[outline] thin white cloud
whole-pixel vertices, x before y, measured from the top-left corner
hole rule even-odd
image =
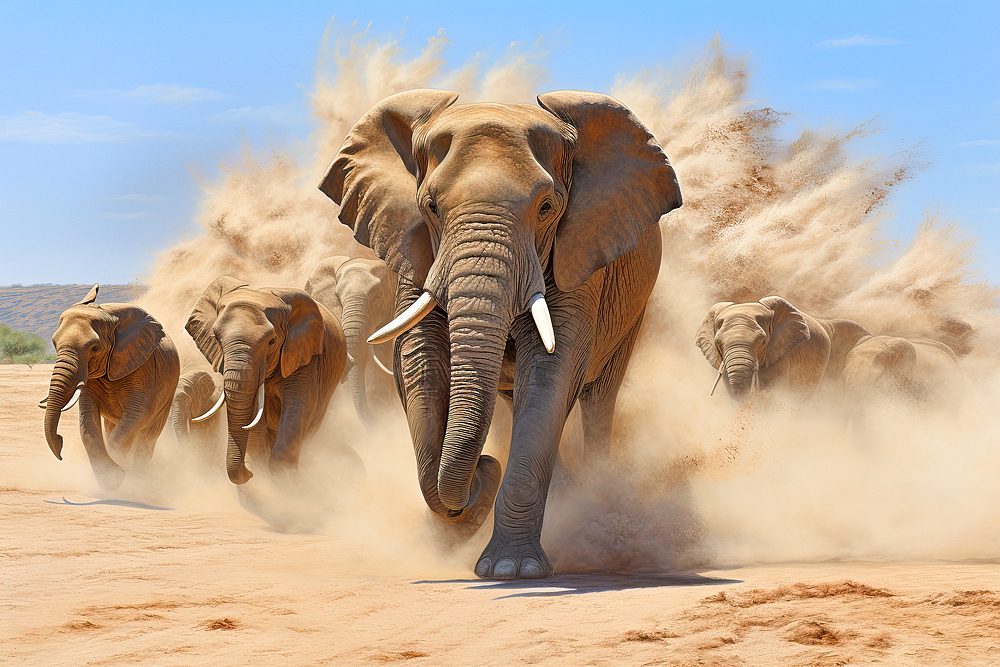
[[[124,142],[156,136],[165,136],[171,133],[147,131],[133,124],[117,120],[107,116],[89,116],[73,112],[66,112],[54,115],[36,111],[24,111],[14,114],[0,115],[0,141],[42,144],[76,144]]]
[[[993,175],[1000,174],[1000,163],[994,163],[992,164],[988,164],[972,165],[966,168],[974,174],[981,175]]]
[[[219,101],[227,99],[227,95],[210,89],[161,84],[139,86],[130,90],[109,89],[101,90],[81,91],[78,95],[91,99],[109,99],[131,101],[148,104],[157,104],[179,106],[184,106],[202,102]]]
[[[303,120],[303,115],[291,106],[271,105],[263,107],[243,107],[229,109],[213,116],[214,120],[225,123],[264,122],[289,125],[298,123]]]
[[[816,48],[835,48],[857,46],[892,46],[905,44],[904,41],[892,38],[874,38],[869,35],[855,35],[848,38],[842,39],[826,40],[818,44]]]
[[[866,90],[878,87],[882,82],[878,79],[861,79],[839,78],[837,79],[831,79],[814,81],[806,84],[807,88],[813,90],[844,91],[855,91]]]
[[[984,146],[995,146],[1000,145],[1000,140],[982,139],[970,141],[962,142],[956,145],[963,147]]]

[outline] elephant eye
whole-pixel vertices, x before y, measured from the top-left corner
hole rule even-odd
[[[268,345],[270,346],[275,344],[276,340],[276,338],[272,338],[268,341]]]
[[[543,217],[549,214],[552,210],[552,204],[548,201],[544,201],[541,205],[539,209],[539,216]]]
[[[432,214],[437,215],[437,208],[436,204],[433,199],[429,199],[427,205],[428,210],[432,213]]]
[[[91,349],[93,352],[97,352],[99,349],[99,345],[95,344],[94,344]]]

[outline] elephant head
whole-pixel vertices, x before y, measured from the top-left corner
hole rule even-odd
[[[353,402],[359,418],[368,425],[373,418],[368,403],[365,377],[369,356],[374,356],[377,365],[386,370],[365,341],[378,328],[392,318],[397,281],[395,274],[367,248],[362,248],[369,256],[354,257],[336,256],[323,260],[313,269],[304,290],[328,308],[341,323],[344,332],[350,363],[345,366],[345,379],[349,381]]]
[[[191,435],[191,422],[207,412],[217,401],[219,397],[215,396],[216,386],[211,374],[205,370],[198,369],[184,372],[180,377],[171,404],[170,418],[173,429],[178,442],[183,442]]]
[[[212,283],[199,299],[185,327],[215,371],[223,375],[223,393],[213,412],[225,402],[227,407],[228,429],[227,471],[231,482],[243,484],[253,476],[244,464],[250,428],[256,426],[263,416],[265,385],[269,380],[287,377],[323,351],[324,323],[317,303],[302,290],[287,288],[249,289],[246,284],[225,275]]]
[[[448,386],[433,389],[448,395],[447,421],[440,452],[436,494],[452,516],[475,502],[474,477],[494,408],[503,358],[514,320],[531,311],[544,347],[551,353],[556,341],[545,300],[546,293],[576,291],[597,272],[637,246],[642,234],[682,201],[673,169],[652,136],[625,106],[608,96],[566,90],[538,96],[539,105],[455,104],[457,93],[435,90],[412,90],[386,98],[356,123],[319,187],[341,206],[340,220],[352,228],[358,241],[374,250],[407,283],[423,289],[423,293],[400,317],[372,338],[376,343],[408,330],[437,306],[447,315],[447,339],[423,354],[438,355],[427,363],[448,369]],[[437,452],[417,452],[418,460],[437,460]],[[407,399],[433,401],[417,389]]]
[[[126,377],[144,364],[165,336],[162,326],[143,309],[126,304],[114,304],[94,305],[100,288],[96,283],[85,298],[62,313],[52,341],[57,354],[47,397],[44,401],[44,431],[47,442],[54,455],[61,460],[63,439],[57,432],[61,413],[73,407],[87,383],[98,378],[113,381]]]
[[[796,346],[810,338],[810,330],[803,314],[782,297],[768,296],[755,303],[720,302],[712,306],[698,330],[696,343],[712,366],[720,371],[720,377],[725,377],[731,395],[737,399],[745,399],[758,384],[759,371],[772,365]]]

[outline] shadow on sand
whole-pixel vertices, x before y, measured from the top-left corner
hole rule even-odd
[[[648,573],[626,574],[563,574],[540,580],[521,580],[497,581],[477,579],[427,580],[411,582],[416,585],[427,584],[467,584],[466,588],[477,590],[489,590],[508,593],[493,599],[501,599],[519,597],[547,597],[646,588],[727,585],[742,583],[742,580],[707,577],[692,573]]]

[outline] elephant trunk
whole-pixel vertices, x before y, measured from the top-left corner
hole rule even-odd
[[[728,385],[733,396],[738,399],[747,398],[756,383],[758,368],[758,362],[751,349],[740,346],[731,346],[724,351],[724,364]]]
[[[178,391],[171,406],[170,415],[171,424],[176,438],[178,442],[182,442],[190,436],[191,402],[191,398],[189,394]]]
[[[459,512],[475,503],[482,488],[473,488],[474,478],[494,410],[504,352],[513,317],[514,290],[510,289],[510,262],[499,256],[482,255],[481,249],[470,244],[466,253],[463,247],[456,248],[447,289],[447,306],[451,352],[449,409],[438,474],[438,494],[444,506],[452,512]]]
[[[348,352],[355,361],[348,372],[348,377],[352,399],[358,417],[367,425],[371,420],[371,414],[367,399],[365,380],[367,361],[370,354],[366,341],[369,318],[368,304],[365,295],[355,294],[347,298],[344,303],[342,325]]]
[[[57,432],[61,414],[80,384],[86,381],[86,364],[81,365],[76,351],[71,348],[63,348],[59,350],[50,381],[49,392],[45,406],[44,431],[47,442],[51,450],[58,460],[62,459],[61,453],[63,445],[63,438]]]
[[[245,459],[250,432],[244,428],[253,420],[257,405],[255,400],[260,382],[249,351],[240,347],[227,346],[224,350],[225,370],[223,377],[223,387],[227,406],[228,428],[228,439],[226,465],[229,478],[234,484],[244,484],[254,475],[245,466]]]

